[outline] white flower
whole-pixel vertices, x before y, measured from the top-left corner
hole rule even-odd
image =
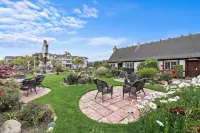
[[[136,107],[139,109],[143,109],[146,108],[142,105],[136,104]]]
[[[167,103],[169,101],[165,100],[160,100],[161,103]]]
[[[151,99],[151,97],[149,96],[145,96],[144,99],[152,100]]]
[[[177,81],[174,81],[171,83],[177,85],[181,83],[180,80],[175,80]]]
[[[171,102],[176,102],[178,100],[175,98],[169,98],[168,101]]]
[[[142,103],[143,106],[145,106],[150,102],[148,100],[144,100]]]
[[[181,85],[180,83],[178,87],[181,88],[185,87],[189,87],[191,85],[188,83],[181,83]]]
[[[167,87],[164,88],[168,91],[170,89],[168,85]]]
[[[174,97],[175,99],[179,100],[180,98],[181,97],[178,96]]]
[[[157,109],[157,105],[155,103],[151,102],[149,104],[150,108],[155,109]]]
[[[176,91],[170,91],[166,93],[167,95],[172,94],[176,93],[174,92]]]
[[[139,103],[143,101],[139,99],[136,101],[139,102]]]
[[[177,86],[170,86],[171,89],[173,89],[177,88]]]
[[[158,120],[156,120],[156,123],[160,125],[159,126],[165,127],[164,126],[164,124]]]

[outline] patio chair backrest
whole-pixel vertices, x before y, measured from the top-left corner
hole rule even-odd
[[[135,85],[132,85],[136,88],[136,92],[137,92],[141,90],[142,82],[141,80],[138,80],[133,83]]]
[[[45,78],[45,76],[43,75],[38,75],[36,78],[36,82],[42,82]]]
[[[105,81],[100,80],[98,79],[94,79],[94,83],[96,84],[96,87],[99,92],[102,92],[105,87],[106,86]]]
[[[128,74],[127,77],[128,80],[129,78],[130,82],[135,82],[137,79],[137,75],[135,74]]]
[[[36,86],[36,78],[32,78],[30,79],[29,80],[29,87],[31,88],[35,88]]]
[[[30,79],[24,79],[22,83],[23,86],[28,86],[29,84]]]

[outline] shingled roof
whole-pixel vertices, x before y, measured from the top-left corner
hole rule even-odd
[[[140,61],[145,60],[149,58],[166,59],[185,58],[200,57],[200,33],[196,34],[190,34],[187,36],[183,36],[176,38],[170,38],[166,40],[162,40],[154,42],[137,45],[124,48],[117,49],[111,56],[108,62],[113,62],[132,61]]]

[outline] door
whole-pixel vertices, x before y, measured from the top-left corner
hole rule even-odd
[[[194,77],[198,76],[198,70],[199,72],[198,68],[199,70],[199,66],[198,63],[199,65],[199,60],[188,60],[187,63],[187,76],[190,77]]]
[[[119,70],[122,66],[122,63],[118,63],[118,68]]]

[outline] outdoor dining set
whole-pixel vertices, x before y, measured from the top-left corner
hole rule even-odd
[[[35,77],[30,78],[26,78],[26,76],[24,75],[19,75],[15,76],[16,81],[20,83],[21,83],[21,90],[23,91],[27,91],[27,98],[28,96],[29,91],[33,92],[32,91],[33,88],[36,94],[37,94],[36,86],[37,88],[37,86],[42,87],[43,87],[43,88],[44,90],[44,86],[42,84],[42,83],[45,78],[45,76],[43,75],[39,75]]]
[[[146,97],[145,91],[144,93],[144,88],[146,81],[147,83],[147,78],[139,79],[136,74],[127,74],[124,79],[123,92],[123,100],[124,98],[124,94],[128,93],[130,97],[130,94],[134,94],[136,97],[137,99],[137,94],[141,92],[143,92]],[[94,82],[96,86],[97,91],[98,91],[95,98],[95,100],[100,91],[102,94],[102,101],[104,101],[103,95],[108,93],[111,94],[111,98],[112,100],[113,92],[113,87],[111,84],[110,86],[106,83],[107,82],[99,79],[94,79]]]

